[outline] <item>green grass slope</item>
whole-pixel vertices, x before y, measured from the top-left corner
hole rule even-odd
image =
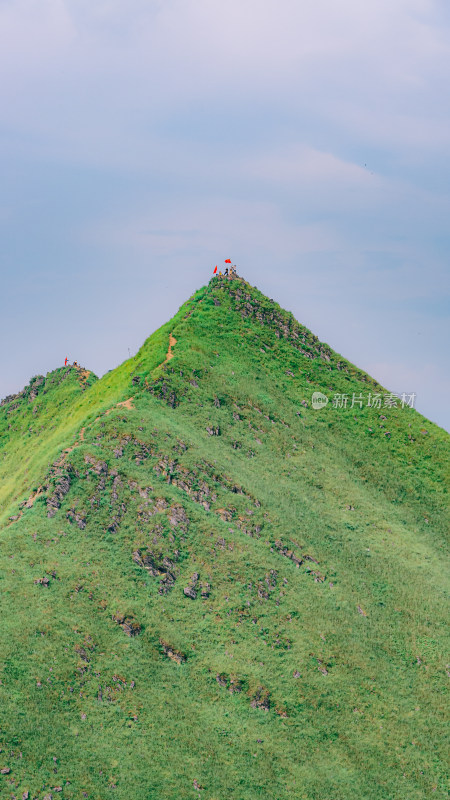
[[[136,356],[79,394],[66,392],[64,380],[41,398],[42,434],[32,437],[29,401],[1,420],[2,525],[0,531],[0,749],[0,796],[105,800],[258,798],[322,800],[446,798],[445,743],[447,586],[445,564],[448,523],[448,435],[412,409],[383,403],[387,391],[320,341],[281,308],[244,282],[215,279],[191,298],[170,322],[148,339]],[[348,397],[347,407],[311,408],[312,392]],[[380,396],[381,408],[367,406],[368,394]]]
[[[32,378],[29,384],[18,394],[5,398],[0,404],[0,509],[6,507],[9,502],[17,500],[24,488],[30,485],[30,471],[33,475],[33,462],[37,454],[43,451],[48,452],[48,444],[53,431],[61,424],[65,427],[69,424],[74,407],[82,394],[94,384],[97,379],[93,373],[73,365],[56,369],[45,376],[38,375]],[[42,464],[38,458],[37,472],[42,472]]]

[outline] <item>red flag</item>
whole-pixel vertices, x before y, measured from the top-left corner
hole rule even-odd
[[[230,264],[232,263],[231,260],[232,259],[226,259],[224,263],[228,263]]]
[[[217,265],[216,265],[213,271],[213,274],[217,273],[217,267],[218,269]]]

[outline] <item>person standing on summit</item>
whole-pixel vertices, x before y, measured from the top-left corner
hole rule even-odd
[[[68,360],[67,356],[65,359],[64,366],[67,366]]]

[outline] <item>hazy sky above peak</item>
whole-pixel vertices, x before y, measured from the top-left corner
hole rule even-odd
[[[44,373],[61,364],[67,354],[100,375],[126,358],[200,286],[208,281],[215,264],[230,256],[244,277],[289,310],[323,340],[395,392],[416,392],[418,410],[439,424],[450,429],[448,342],[450,213],[450,5],[436,0],[313,0],[94,0],[0,0],[0,270],[1,397],[18,390],[36,373]]]

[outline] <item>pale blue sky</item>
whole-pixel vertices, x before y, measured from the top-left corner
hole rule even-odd
[[[395,392],[417,392],[417,408],[434,421],[450,429],[448,350],[450,210],[450,6],[435,0],[226,0],[0,0],[0,272],[0,397],[20,389],[32,375],[56,368],[67,354],[100,375],[122,361],[196,289],[208,281],[213,265],[230,256],[244,277],[289,310],[322,339]]]

